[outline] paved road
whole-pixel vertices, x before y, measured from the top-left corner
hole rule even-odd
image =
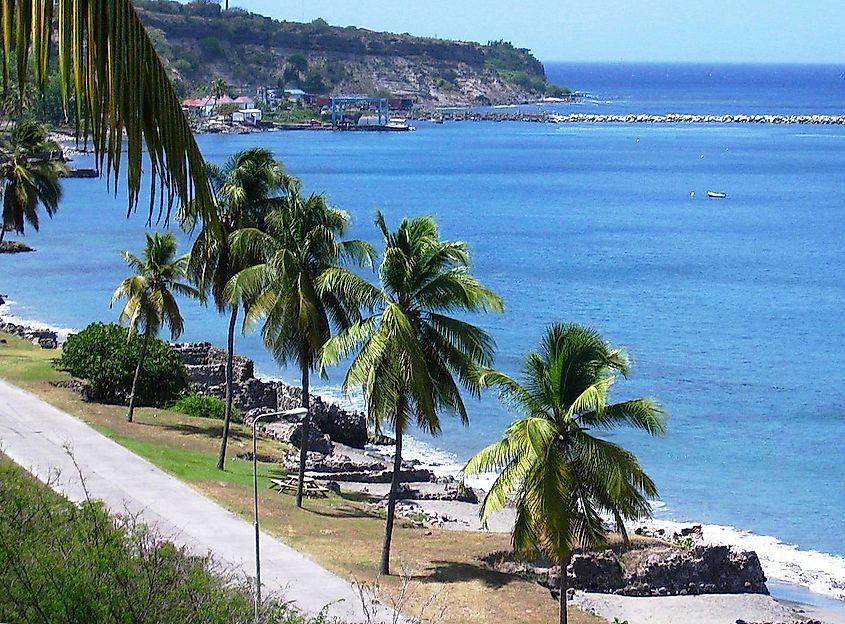
[[[0,451],[44,481],[54,477],[53,488],[75,501],[84,500],[85,495],[74,460],[85,477],[85,485],[92,498],[101,499],[115,512],[128,511],[141,514],[145,522],[155,525],[164,536],[201,554],[212,553],[217,561],[228,568],[248,573],[254,570],[254,527],[180,481],[102,435],[81,421],[15,386],[0,380]],[[304,612],[314,615],[329,604],[329,614],[349,622],[366,622],[359,596],[350,584],[326,570],[309,558],[274,538],[262,533],[261,540],[262,581],[268,590],[280,590]],[[384,611],[379,621],[392,621]],[[65,449],[72,449],[73,460]]]

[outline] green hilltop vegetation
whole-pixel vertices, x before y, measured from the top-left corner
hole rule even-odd
[[[166,62],[183,96],[207,94],[210,82],[221,79],[245,92],[258,86],[300,88],[314,94],[363,93],[411,98],[423,106],[451,105],[510,104],[536,100],[542,97],[562,97],[570,93],[567,88],[551,84],[547,81],[543,64],[528,51],[504,41],[493,41],[483,44],[371,31],[363,28],[331,26],[320,18],[310,23],[279,21],[237,8],[223,10],[219,4],[210,0],[199,0],[185,4],[169,0],[135,0],[135,5],[159,52]]]

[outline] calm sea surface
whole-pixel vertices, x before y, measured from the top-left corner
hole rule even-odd
[[[627,347],[633,362],[633,378],[616,386],[617,399],[651,394],[661,400],[671,415],[669,436],[657,441],[623,431],[610,436],[636,451],[661,487],[658,519],[707,523],[710,535],[759,550],[768,574],[831,596],[845,597],[845,364],[845,218],[842,193],[845,182],[845,128],[816,126],[742,126],[551,125],[511,123],[419,124],[415,133],[285,133],[199,138],[206,158],[219,163],[236,150],[259,144],[274,149],[289,171],[353,215],[352,235],[377,241],[372,219],[379,207],[393,225],[404,215],[434,214],[445,236],[470,242],[476,273],[507,300],[505,315],[478,319],[498,340],[497,366],[513,374],[550,321],[578,321],[598,328],[613,343]],[[79,328],[94,320],[115,320],[117,312],[108,308],[109,295],[126,272],[117,250],[141,248],[146,218],[141,214],[125,219],[125,198],[110,196],[103,181],[75,180],[65,183],[66,198],[57,216],[26,240],[39,252],[0,259],[0,290],[15,302],[5,312],[65,328]],[[557,111],[845,114],[843,67],[550,65],[550,78],[589,94],[581,104],[557,106]],[[501,434],[511,417],[491,397],[471,405],[471,428],[447,421],[442,437],[416,449],[446,463],[458,463]],[[207,339],[224,345],[226,320],[186,302],[187,340]],[[253,335],[239,340],[238,349],[256,359],[260,373],[296,380],[296,372],[278,369]],[[335,395],[344,373],[338,369],[321,386]],[[727,200],[707,200],[707,190],[727,192]]]

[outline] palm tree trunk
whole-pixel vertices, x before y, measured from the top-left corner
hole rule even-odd
[[[394,467],[390,490],[388,498],[388,504],[386,526],[380,566],[380,573],[383,575],[390,575],[390,553],[395,516],[395,509],[399,491],[402,456],[402,430],[397,425],[395,434],[396,440],[396,444],[394,462]]]
[[[233,368],[234,346],[234,337],[238,313],[238,305],[233,305],[229,324],[227,348],[226,377],[226,402],[222,436],[217,465],[218,470],[224,470],[224,466],[229,434],[232,410],[233,396]]]
[[[2,243],[5,237],[6,231],[5,223],[1,223],[3,224],[0,224],[0,243]]]
[[[150,332],[145,332],[140,354],[136,369],[134,376],[130,397],[127,419],[128,422],[133,422],[133,418],[136,401],[137,386],[148,346],[150,338]]]
[[[559,624],[567,624],[568,617],[567,614],[567,601],[568,583],[567,570],[570,558],[570,554],[568,552],[561,560],[560,567],[561,567],[559,587],[560,593],[559,604],[560,602],[559,613]]]
[[[308,434],[310,427],[310,383],[309,366],[306,364],[301,365],[302,385],[302,407],[307,410],[302,421],[302,432],[300,438],[300,452],[298,482],[296,500],[296,506],[302,509],[302,504],[304,489],[304,483],[305,471],[308,447]]]

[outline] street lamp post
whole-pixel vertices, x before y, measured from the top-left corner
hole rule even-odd
[[[254,514],[255,549],[255,563],[256,591],[254,607],[254,614],[255,624],[258,624],[261,598],[259,527],[258,479],[257,476],[257,425],[260,420],[272,417],[285,416],[304,416],[308,410],[303,407],[293,409],[263,414],[257,416],[252,423],[252,433],[253,451],[252,455],[253,463],[253,492]]]

